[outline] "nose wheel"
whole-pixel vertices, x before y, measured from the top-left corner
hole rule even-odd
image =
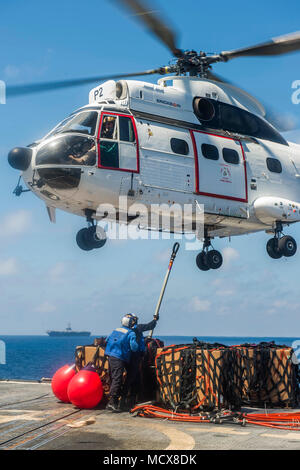
[[[274,237],[268,241],[266,246],[267,252],[271,258],[275,259],[279,259],[283,256],[288,257],[294,256],[297,250],[297,244],[294,238],[290,236],[282,235],[282,224],[277,222],[274,232]]]
[[[220,268],[223,262],[222,254],[218,251],[213,249],[209,250],[210,247],[211,249],[211,242],[209,237],[206,237],[203,246],[203,250],[197,255],[196,260],[196,264],[199,269],[203,271],[207,271],[210,269],[216,269]]]
[[[91,216],[88,216],[87,219],[89,226],[78,231],[76,238],[77,245],[84,251],[89,251],[100,248],[104,246],[107,240],[106,232],[101,226],[97,226]]]
[[[100,248],[104,246],[107,240],[105,231],[100,227],[93,226],[79,230],[76,236],[76,240],[77,244],[82,250],[87,251],[91,251],[92,249],[96,249]]]

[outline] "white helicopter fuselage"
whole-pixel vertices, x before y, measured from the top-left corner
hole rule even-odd
[[[53,222],[55,208],[86,217],[86,208],[96,217],[98,205],[107,203],[119,210],[120,196],[128,196],[129,204],[128,215],[132,204],[140,203],[149,207],[154,204],[180,205],[191,204],[195,212],[197,205],[204,205],[204,221],[209,237],[238,235],[263,230],[271,230],[278,221],[287,224],[300,221],[300,146],[292,143],[286,143],[274,129],[274,139],[248,135],[203,125],[195,113],[195,97],[200,97],[247,111],[264,123],[264,109],[255,99],[233,86],[194,77],[170,77],[159,80],[157,85],[138,81],[106,82],[90,91],[89,104],[76,112],[96,112],[98,116],[94,135],[89,136],[95,141],[96,162],[92,165],[67,164],[59,162],[43,163],[36,157],[41,150],[61,137],[60,132],[49,135],[32,147],[33,152],[32,163],[22,176],[29,189],[44,201],[49,209],[50,218]],[[118,164],[104,161],[104,144],[109,141],[100,134],[105,117],[126,118],[134,135],[129,138],[123,138],[119,131],[114,140],[118,155]],[[45,169],[61,168],[79,170],[78,183],[71,187],[54,184],[43,177],[43,184],[38,186],[35,182]]]

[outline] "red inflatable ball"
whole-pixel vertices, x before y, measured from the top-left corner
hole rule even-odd
[[[69,366],[71,365],[65,365],[56,371],[52,379],[51,386],[54,394],[60,401],[64,402],[69,403],[68,393],[67,392],[68,386],[71,380],[76,374],[75,369],[75,365]]]
[[[89,409],[93,408],[100,403],[103,396],[103,390],[102,383],[98,374],[91,368],[87,367],[78,372],[71,380],[68,386],[68,393],[69,401],[74,405],[79,408],[84,409]]]

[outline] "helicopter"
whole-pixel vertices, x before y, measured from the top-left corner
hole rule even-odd
[[[168,48],[174,58],[174,64],[140,72],[7,87],[7,96],[11,97],[92,83],[98,83],[89,93],[89,103],[73,112],[43,138],[25,147],[16,147],[9,152],[8,161],[13,168],[22,172],[14,192],[19,197],[24,191],[31,191],[45,202],[51,222],[55,222],[55,210],[60,209],[86,218],[87,225],[76,234],[77,245],[86,252],[103,247],[107,240],[106,232],[97,224],[108,214],[99,214],[97,210],[100,204],[110,204],[116,209],[117,223],[133,223],[138,216],[129,211],[133,204],[140,203],[149,208],[154,204],[178,205],[182,207],[186,204],[192,205],[192,231],[199,237],[193,218],[199,205],[204,206],[204,231],[201,237],[203,248],[196,258],[197,267],[202,271],[220,268],[223,260],[220,252],[212,247],[211,241],[218,237],[228,237],[263,231],[273,236],[266,243],[267,254],[274,259],[294,256],[298,246],[293,237],[283,234],[284,227],[300,221],[300,146],[287,141],[279,131],[284,130],[284,122],[274,122],[271,112],[250,94],[214,73],[211,66],[216,63],[225,63],[235,58],[261,56],[274,56],[294,52],[300,49],[300,32],[278,37],[264,43],[244,48],[212,54],[179,49],[176,34],[163,17],[155,12],[142,0],[114,0],[128,9]],[[156,84],[135,79],[156,74],[162,75]],[[163,224],[152,226],[149,217],[142,228],[164,231]],[[120,195],[130,200],[126,211],[120,208]],[[185,229],[174,222],[173,227],[166,228],[172,233]],[[27,190],[19,183],[22,176]]]

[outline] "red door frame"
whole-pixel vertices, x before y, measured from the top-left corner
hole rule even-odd
[[[101,114],[99,126],[97,138],[98,154],[98,168],[113,170],[118,171],[123,171],[133,173],[139,173],[140,171],[139,145],[136,124],[133,116],[131,115],[114,112],[107,111],[107,113],[105,110],[101,112]],[[103,166],[101,165],[100,144],[100,135],[103,119],[103,117],[108,115],[117,116],[118,116],[130,118],[133,126],[135,137],[136,148],[137,168],[138,169],[134,170],[118,168]],[[120,140],[118,140],[119,144]]]
[[[195,190],[196,194],[213,197],[221,199],[236,201],[247,203],[248,201],[248,190],[247,175],[246,162],[245,155],[242,143],[239,139],[235,139],[231,137],[224,136],[203,131],[193,130],[190,129],[190,134],[192,142],[194,154],[195,162]],[[245,198],[240,198],[229,196],[203,192],[199,191],[199,164],[198,151],[196,142],[194,134],[196,132],[221,138],[236,141],[238,141],[240,145],[242,154],[244,168],[245,184]]]

